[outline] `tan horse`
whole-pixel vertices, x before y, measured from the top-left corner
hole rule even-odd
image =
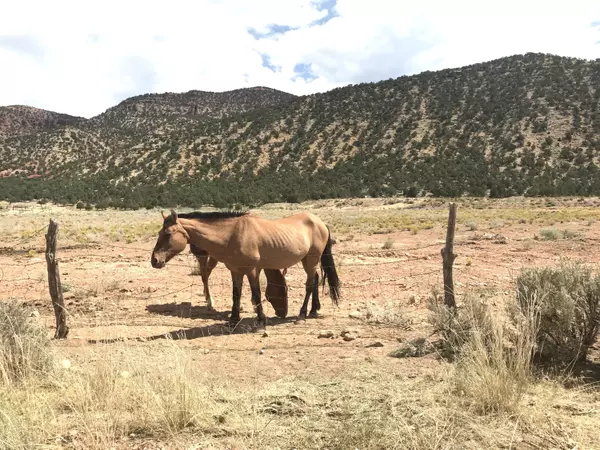
[[[331,250],[332,245],[329,228],[317,217],[309,213],[299,213],[292,216],[276,220],[267,220],[246,212],[195,212],[178,215],[173,209],[168,217],[163,214],[164,220],[151,259],[152,268],[162,268],[172,258],[185,249],[188,243],[204,250],[217,261],[224,263],[231,273],[233,288],[233,304],[230,322],[235,323],[239,322],[241,288],[244,275],[248,278],[252,293],[252,299],[260,326],[266,325],[266,318],[262,309],[259,279],[260,271],[264,269],[286,269],[301,261],[307,276],[305,297],[298,318],[305,319],[307,315],[308,302],[312,295],[312,304],[309,316],[315,318],[320,307],[318,292],[319,276],[317,269],[320,261],[324,283],[326,279],[330,288],[330,296],[337,306],[340,296],[340,285]]]
[[[288,268],[281,270],[265,269],[265,273],[267,280],[267,287],[265,291],[265,296],[272,305],[278,317],[283,318],[287,317],[288,303],[288,290],[286,280],[286,276]],[[213,269],[218,265],[218,261],[210,256],[206,251],[190,244],[190,249],[192,253],[198,261],[200,274],[203,284],[203,293],[209,309],[214,310],[214,303],[209,289],[208,280]],[[332,234],[330,240],[332,245],[336,245],[337,241]]]
[[[284,319],[287,315],[288,309],[288,290],[285,275],[282,271],[275,269],[265,269],[265,273],[267,280],[267,287],[265,291],[265,296],[273,307],[277,316]],[[214,309],[214,305],[208,283],[208,279],[212,271],[218,264],[218,260],[212,257],[204,250],[190,244],[190,251],[198,261],[200,273],[203,284],[203,292],[209,309]]]

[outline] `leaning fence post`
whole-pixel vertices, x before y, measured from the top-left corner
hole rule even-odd
[[[47,265],[49,290],[56,319],[56,326],[55,339],[62,339],[66,338],[69,331],[66,321],[66,311],[65,309],[58,262],[56,258],[56,248],[58,227],[58,223],[51,218],[46,236],[46,252],[45,254]]]
[[[441,251],[443,262],[444,299],[445,305],[452,308],[456,307],[453,279],[453,263],[456,256],[453,252],[454,237],[455,231],[457,207],[455,203],[450,203],[449,208],[449,213],[445,248],[444,246]]]

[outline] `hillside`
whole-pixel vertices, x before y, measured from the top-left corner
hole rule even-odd
[[[265,87],[257,87],[223,92],[207,92],[195,90],[183,93],[146,94],[129,98],[92,119],[101,123],[120,126],[124,119],[132,119],[136,117],[156,117],[177,115],[198,116],[204,118],[222,118],[237,113],[241,113],[261,107],[269,107],[290,101],[297,96]]]
[[[459,68],[340,88],[321,94],[293,98],[270,90],[267,99],[242,101],[261,91],[239,90],[229,94],[230,101],[217,101],[202,93],[205,106],[192,109],[194,94],[168,94],[141,96],[130,99],[83,124],[26,136],[9,136],[0,141],[0,173],[14,173],[20,168],[26,176],[41,175],[35,180],[24,180],[23,176],[0,179],[0,190],[6,199],[45,198],[62,201],[100,202],[105,205],[142,206],[185,204],[195,206],[208,202],[222,207],[233,203],[254,204],[273,201],[294,201],[308,198],[429,193],[437,196],[582,195],[600,194],[599,158],[600,143],[600,62],[538,54],[525,54]]]
[[[32,134],[60,128],[69,125],[77,125],[86,122],[84,118],[49,111],[28,106],[16,105],[0,107],[0,136],[21,135]]]
[[[293,95],[265,87],[255,87],[222,92],[208,92],[195,90],[183,93],[146,94],[129,98],[99,115],[91,119],[90,124],[94,127],[111,127],[134,130],[147,127],[140,127],[141,124],[147,124],[149,129],[166,120],[181,117],[192,119],[219,119],[261,108],[266,108],[288,103],[297,97]]]

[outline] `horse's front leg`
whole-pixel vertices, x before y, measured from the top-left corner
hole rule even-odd
[[[201,254],[197,254],[196,256],[199,266],[199,270],[201,278],[203,284],[203,288],[204,296],[209,308],[212,309],[212,301],[210,298],[210,294],[208,286],[209,271],[208,270],[208,261],[209,257],[207,253],[203,253]]]
[[[263,310],[262,306],[260,284],[260,274],[261,270],[255,268],[246,274],[251,288],[252,298],[252,302],[257,314],[258,328],[263,330],[266,326],[266,317]]]
[[[204,295],[207,303],[207,307],[212,310],[214,309],[214,303],[210,292],[208,283],[208,279],[212,271],[216,266],[219,262],[217,260],[209,256],[208,256],[202,260],[200,264],[201,266],[201,272],[202,280],[204,284]]]
[[[243,274],[237,272],[231,271],[233,290],[233,299],[232,309],[229,321],[230,326],[236,326],[240,321],[240,309],[241,295],[243,279]]]

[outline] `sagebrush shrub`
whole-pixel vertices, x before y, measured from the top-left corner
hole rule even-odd
[[[563,263],[557,268],[543,268],[523,269],[517,280],[517,306],[523,310],[528,311],[535,309],[534,313],[539,316],[539,328],[536,339],[537,348],[536,357],[542,362],[549,363],[553,366],[569,365],[585,358],[589,348],[594,342],[600,326],[600,277],[593,274],[592,270],[578,262]]]

